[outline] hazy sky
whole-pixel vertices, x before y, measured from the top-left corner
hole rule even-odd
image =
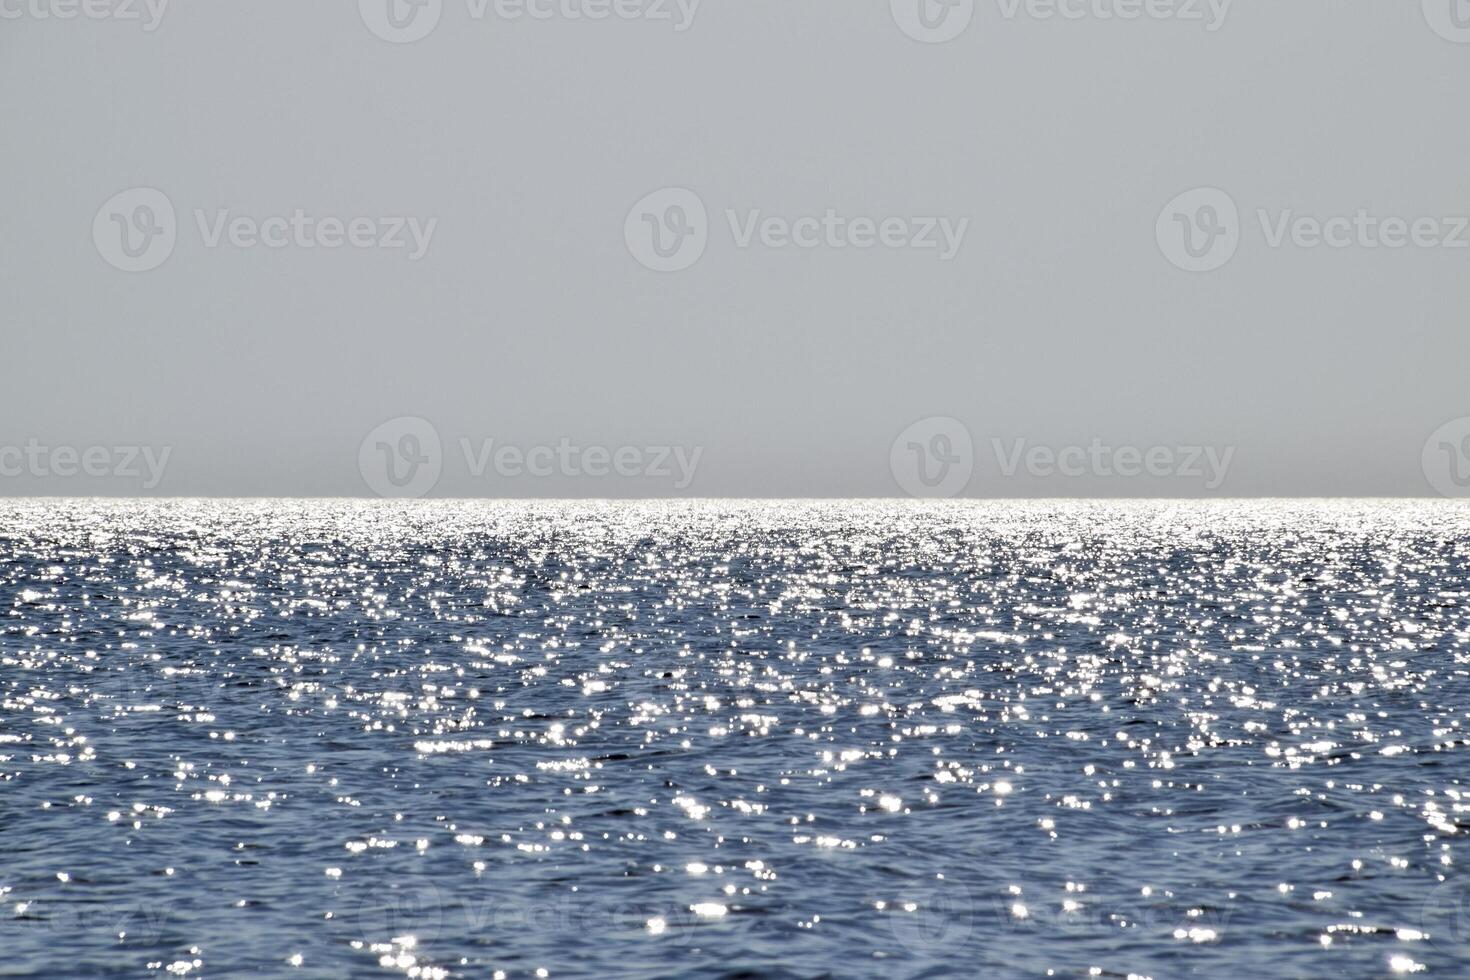
[[[1348,4],[1329,0],[1072,0],[1060,4],[918,0],[427,0],[258,0],[239,4],[87,0],[95,18],[58,19],[80,0],[0,1],[0,494],[365,495],[394,490],[438,496],[889,495],[929,491],[973,496],[1422,495],[1470,482],[1470,390],[1470,125],[1470,0]]]

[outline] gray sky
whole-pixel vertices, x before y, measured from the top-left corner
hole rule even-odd
[[[394,453],[405,492],[447,496],[893,496],[915,487],[905,460],[933,452],[930,490],[971,496],[1428,495],[1470,476],[1470,384],[1470,168],[1464,96],[1470,82],[1470,0],[1369,3],[1071,0],[1075,18],[1001,0],[920,13],[914,0],[630,0],[535,0],[545,17],[512,16],[525,5],[452,0],[418,11],[391,0],[169,4],[152,31],[144,1],[92,9],[141,19],[56,19],[69,0],[0,1],[0,494],[373,495]],[[1337,222],[1321,245],[1301,217]],[[396,44],[393,23],[423,38]]]

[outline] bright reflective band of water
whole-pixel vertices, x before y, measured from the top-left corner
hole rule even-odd
[[[556,504],[8,501],[0,515],[0,972],[57,976],[228,975],[468,977],[815,976],[1466,976],[1470,971],[1470,888],[1462,833],[1470,806],[1470,678],[1466,639],[1470,511],[1455,503],[780,503]]]

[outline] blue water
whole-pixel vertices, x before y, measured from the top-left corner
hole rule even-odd
[[[560,504],[0,501],[0,973],[57,976],[233,975],[467,977],[904,977],[961,976],[1337,977],[1470,975],[1470,878],[1462,830],[1470,826],[1470,509],[1450,503],[961,504],[789,503]]]

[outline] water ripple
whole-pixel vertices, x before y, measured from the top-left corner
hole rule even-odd
[[[1142,976],[1465,975],[1470,969],[1470,886],[1453,850],[1469,820],[1469,511],[1451,503],[477,503],[0,501],[0,927],[6,970],[54,975],[549,976]]]

